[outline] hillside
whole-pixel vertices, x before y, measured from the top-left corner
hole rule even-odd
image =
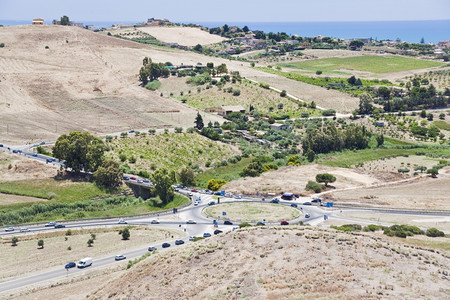
[[[156,61],[171,61],[175,64],[188,63],[193,64],[207,59],[193,53],[168,49],[156,49],[137,43],[94,33],[80,28],[59,26],[39,26],[25,25],[0,28],[0,39],[6,46],[0,50],[0,116],[1,122],[0,135],[11,141],[54,139],[62,133],[74,130],[85,130],[96,134],[116,132],[133,128],[192,126],[196,111],[168,98],[160,97],[158,93],[145,90],[138,85],[137,74],[144,56],[150,56]]]
[[[398,240],[390,239],[374,234],[354,234],[303,227],[290,227],[286,228],[265,228],[242,230],[191,244],[185,247],[156,255],[135,266],[120,278],[105,284],[96,292],[90,294],[87,299],[140,299],[149,297],[155,299],[292,299],[296,298],[327,299],[396,299],[419,295],[431,299],[443,299],[448,297],[448,277],[442,275],[448,272],[449,259],[442,254],[401,244]]]
[[[186,27],[165,27],[154,26],[150,27],[140,27],[138,30],[145,32],[151,35],[157,39],[163,42],[168,43],[176,43],[180,45],[187,46],[194,46],[198,44],[203,45],[218,43],[224,40],[224,38],[217,35],[213,35],[206,31],[202,30],[198,28]]]

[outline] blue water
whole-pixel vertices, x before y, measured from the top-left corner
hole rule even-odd
[[[261,30],[265,32],[285,32],[290,35],[295,34],[303,37],[326,36],[333,38],[341,38],[345,39],[356,38],[372,38],[378,40],[395,40],[398,38],[403,41],[414,43],[419,43],[423,37],[426,43],[437,43],[440,41],[446,41],[450,40],[450,20],[440,20],[436,21],[391,21],[369,22],[284,22],[274,23],[262,22],[258,23],[244,22],[238,23],[234,22],[227,25],[235,25],[241,28],[246,25],[252,30]],[[199,24],[210,28],[213,27],[223,26],[224,22],[204,22]]]
[[[434,21],[389,21],[367,22],[228,22],[229,26],[235,25],[241,27],[247,26],[252,30],[261,30],[265,32],[285,32],[290,35],[296,34],[303,37],[326,36],[334,38],[372,38],[378,40],[395,40],[399,38],[402,41],[413,43],[419,43],[423,37],[426,43],[436,43],[450,40],[450,20],[436,20]],[[95,25],[101,27],[108,27],[114,24],[134,24],[140,21],[109,21],[105,22],[87,21],[82,22],[86,25]],[[183,23],[194,23],[209,27],[214,27],[223,26],[226,22],[207,22],[185,21],[173,21]],[[30,20],[23,21],[0,20],[0,24],[6,26],[26,24],[31,24]]]

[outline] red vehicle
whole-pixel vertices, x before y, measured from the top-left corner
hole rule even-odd
[[[289,222],[284,220],[282,222],[281,220],[281,225],[289,225]]]
[[[130,177],[130,180],[136,180],[136,177]]]
[[[198,192],[198,190],[196,189],[192,189],[191,192]]]

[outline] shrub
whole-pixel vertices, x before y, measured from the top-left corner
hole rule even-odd
[[[286,90],[282,90],[280,94],[281,97],[286,97],[287,93]]]
[[[439,230],[436,228],[428,228],[426,232],[426,236],[433,237],[443,237],[445,236],[444,232]]]
[[[380,230],[384,227],[377,225],[371,224],[369,225],[364,227],[363,230],[366,232],[370,232],[368,231],[374,232],[378,230]]]
[[[157,90],[161,86],[161,82],[157,80],[154,80],[149,82],[145,85],[145,89],[146,88],[153,91]]]
[[[14,238],[13,236],[11,240],[12,246],[16,246],[19,240],[15,235]]]
[[[0,48],[6,47],[5,46],[5,44],[4,43],[0,43]]]
[[[64,234],[67,236],[71,236],[72,234],[72,230],[71,229],[67,229],[66,233]]]
[[[334,116],[336,113],[337,112],[333,109],[325,109],[327,110],[323,110],[322,113],[323,116]]]
[[[321,70],[317,70],[316,73],[316,75],[321,75],[322,73],[322,71]]]
[[[261,83],[260,81],[259,86],[263,88],[268,89],[270,88],[270,85],[266,83],[262,82]]]
[[[343,231],[347,232],[354,231],[361,231],[362,229],[361,225],[357,224],[344,224],[346,225],[338,226],[329,226],[332,228]]]
[[[128,240],[130,237],[130,232],[128,228],[125,228],[121,230],[120,229],[119,234],[122,235],[122,239],[124,240]]]
[[[325,189],[325,185],[309,180],[307,184],[306,185],[305,189],[308,191],[312,190],[313,191],[316,193],[318,193]]]
[[[234,89],[233,92],[233,96],[239,96],[240,94],[240,90],[238,89]]]
[[[240,223],[239,226],[241,228],[247,227],[251,227],[252,225],[247,222],[242,222],[244,223]]]

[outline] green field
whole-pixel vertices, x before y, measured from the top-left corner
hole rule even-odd
[[[69,180],[60,180],[52,178],[45,179],[38,179],[3,182],[0,183],[0,193],[19,195],[47,199],[53,199],[57,201],[68,202],[87,200],[97,196],[107,195],[106,192],[98,188],[95,184],[88,182],[73,182]]]
[[[182,168],[189,165],[192,166],[204,167],[207,161],[212,163],[221,161],[235,155],[240,153],[228,145],[218,142],[211,141],[205,137],[195,133],[190,134],[186,133],[168,133],[166,134],[146,135],[145,137],[139,136],[131,136],[126,138],[114,139],[106,144],[112,149],[106,155],[118,161],[120,161],[120,155],[127,157],[123,163],[127,163],[132,170],[150,172],[160,167],[164,167],[170,170],[178,171]],[[136,158],[136,162],[132,162],[132,158]]]
[[[433,121],[435,122],[431,123],[440,129],[443,130],[450,131],[450,124],[448,122],[441,120],[437,121]]]
[[[145,201],[140,198],[120,196],[121,197],[114,197],[98,200],[91,200],[72,202],[66,202],[51,200],[47,202],[31,203],[23,203],[19,205],[5,205],[0,208],[0,225],[12,225],[35,222],[71,220],[86,218],[111,217],[141,214],[169,209],[187,204],[190,200],[184,196],[176,194],[174,200],[166,205],[162,205],[159,198],[153,198]]]
[[[441,146],[431,147],[426,147],[410,148],[407,146],[399,146],[396,148],[381,148],[367,149],[356,151],[347,150],[345,151],[327,154],[321,157],[318,161],[319,164],[335,167],[342,167],[349,168],[367,162],[389,157],[399,156],[420,155],[425,155],[435,157],[450,158],[450,147]]]
[[[252,158],[241,158],[243,159],[235,164],[228,164],[227,166],[223,166],[216,168],[209,169],[202,173],[196,175],[196,185],[201,188],[206,188],[207,183],[211,179],[222,179],[228,182],[232,180],[242,177],[238,174],[251,162]]]
[[[289,68],[299,69],[307,71],[315,71],[320,70],[326,73],[335,73],[341,70],[350,70],[370,72],[379,74],[396,72],[428,68],[433,67],[437,67],[445,65],[444,63],[432,61],[415,59],[416,58],[408,58],[400,56],[360,56],[340,58],[331,58],[312,60],[293,63],[284,63],[276,64],[282,67]]]

